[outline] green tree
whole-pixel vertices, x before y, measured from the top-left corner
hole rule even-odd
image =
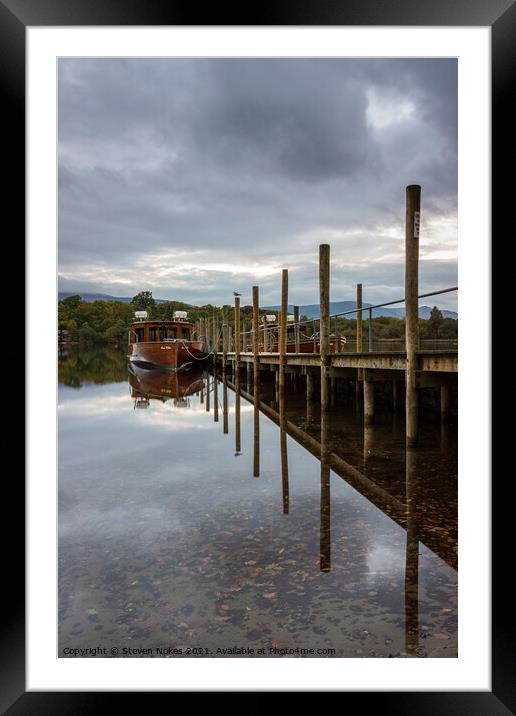
[[[430,316],[428,320],[428,336],[431,338],[439,338],[439,330],[444,320],[443,316],[440,310],[435,306],[431,310]]]
[[[82,301],[81,295],[73,295],[65,298],[61,301],[64,307],[72,313],[76,311],[79,305]]]
[[[149,314],[149,317],[152,317],[154,312],[156,308],[156,303],[150,291],[141,291],[132,298],[131,304],[134,310],[147,310]]]
[[[119,321],[106,329],[104,333],[104,337],[108,342],[112,343],[119,344],[127,342],[127,329],[126,325],[123,321]]]

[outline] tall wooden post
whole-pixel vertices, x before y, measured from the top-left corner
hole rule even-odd
[[[228,401],[226,365],[227,363],[228,337],[228,330],[226,311],[223,308],[222,344],[222,376],[223,398],[222,402],[223,416],[223,433],[228,434]]]
[[[252,289],[253,303],[253,324],[252,333],[253,339],[252,343],[253,347],[253,368],[255,384],[256,384],[256,378],[259,372],[259,287],[254,285]]]
[[[259,382],[260,378],[259,373],[259,287],[254,285],[252,289],[253,307],[253,372],[254,386],[253,390],[254,406],[254,446],[253,469],[253,476],[258,477],[260,472],[259,435]]]
[[[234,340],[235,362],[235,375],[239,374],[240,366],[240,297],[235,297],[234,314],[234,324],[235,328],[234,333]]]
[[[329,384],[327,372],[329,357],[330,342],[329,338],[330,330],[329,308],[330,300],[329,296],[330,276],[330,246],[322,243],[319,247],[319,277],[320,299],[320,347],[321,369],[321,411],[327,411],[330,407]]]
[[[356,352],[362,352],[362,310],[357,310],[356,327]],[[356,289],[357,287],[357,296],[356,301],[357,309],[362,309],[362,284],[358,283]]]
[[[416,385],[417,375],[417,352],[419,348],[418,286],[419,237],[420,229],[420,207],[421,187],[417,185],[406,186],[406,218],[405,241],[405,325],[406,347],[406,441],[408,446],[413,447],[418,444],[418,390]]]
[[[356,327],[356,352],[362,352],[362,310],[357,310]],[[355,386],[357,403],[359,402],[361,389],[362,378],[361,369],[357,369],[357,378]],[[357,309],[362,309],[362,284],[358,283],[356,288],[357,292],[356,297],[356,301]]]
[[[287,319],[288,297],[288,270],[283,268],[282,273],[281,309],[280,318],[279,352],[279,394],[284,393],[285,389],[285,367],[286,357]]]
[[[213,320],[213,371],[214,403],[214,422],[218,422],[219,418],[218,393],[217,364],[217,357],[219,346],[218,326],[216,317],[214,315]]]
[[[294,310],[295,336],[295,353],[300,353],[300,337],[299,314],[299,306],[293,306]]]

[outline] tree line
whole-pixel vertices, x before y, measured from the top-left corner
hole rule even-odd
[[[217,319],[219,326],[225,316],[230,326],[233,321],[233,308],[230,304],[219,307],[208,304],[198,308],[177,300],[157,303],[149,291],[142,291],[135,295],[130,302],[96,300],[92,302],[83,301],[79,295],[68,296],[58,302],[58,342],[88,345],[110,344],[125,345],[130,324],[134,319],[134,312],[138,310],[146,310],[151,320],[172,320],[174,312],[178,310],[187,310],[189,319],[196,323],[199,319]],[[428,320],[420,319],[420,337],[432,339],[456,339],[458,335],[458,320],[444,317],[438,308],[434,307]],[[405,320],[392,317],[376,317],[372,320],[374,339],[404,339]],[[356,318],[340,317],[331,321],[331,332],[336,331],[352,341],[356,336]],[[252,326],[252,306],[241,306],[241,331],[250,331]],[[364,317],[363,323],[364,339],[367,340],[368,320]],[[300,321],[308,321],[308,333],[312,330],[310,321],[305,316],[301,316]],[[316,321],[314,330],[318,331],[318,322]],[[269,313],[263,309],[260,314]]]

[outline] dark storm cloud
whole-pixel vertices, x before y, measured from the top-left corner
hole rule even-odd
[[[410,182],[423,184],[422,281],[430,290],[444,286],[456,269],[457,72],[455,60],[98,60],[68,59],[59,61],[59,256],[62,290],[97,290],[124,296],[148,287],[158,296],[198,302],[226,302],[236,280],[247,286],[257,282],[277,303],[278,272],[282,266],[292,268],[292,291],[301,303],[316,300],[316,249],[321,240],[330,242],[339,281],[333,292],[335,300],[351,297],[356,280],[369,285],[372,301],[402,293],[404,186]]]

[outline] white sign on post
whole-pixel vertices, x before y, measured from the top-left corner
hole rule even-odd
[[[420,229],[420,213],[421,212],[417,211],[414,214],[414,239],[419,239]]]

